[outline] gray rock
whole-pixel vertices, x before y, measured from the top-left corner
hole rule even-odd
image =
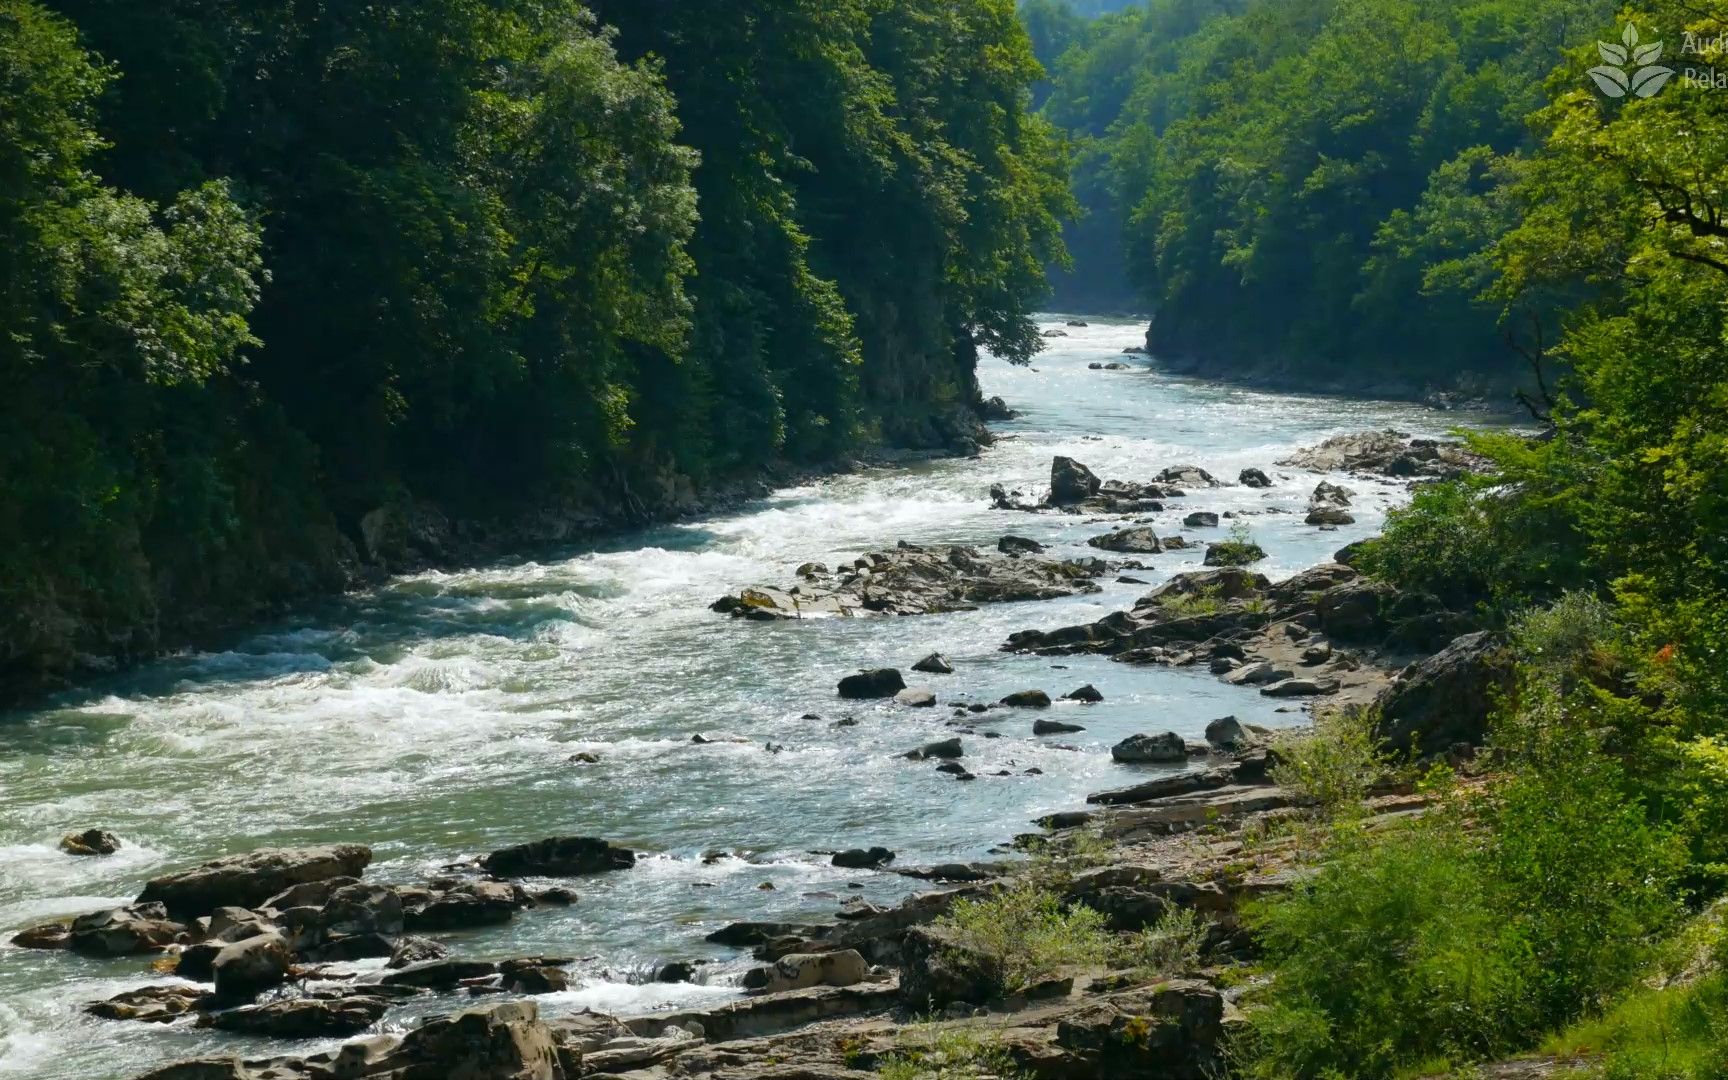
[[[744,988],[766,993],[773,993],[819,986],[844,987],[862,982],[868,975],[869,965],[860,953],[852,949],[818,953],[793,953],[780,957],[771,966],[755,969],[745,974]]]
[[[868,849],[850,849],[836,853],[832,856],[831,863],[835,867],[847,869],[876,869],[886,865],[894,860],[895,852],[882,847],[874,846]]]
[[[224,946],[211,963],[217,997],[227,1001],[248,1000],[260,992],[275,987],[285,981],[292,962],[286,940],[279,933],[264,933]]]
[[[140,903],[132,905],[101,910],[78,917],[71,922],[66,943],[73,951],[92,956],[120,956],[161,950],[189,931],[188,927],[168,919],[164,906],[158,903]]]
[[[59,844],[60,850],[66,854],[80,856],[96,856],[112,854],[122,846],[120,839],[111,832],[97,828],[92,828],[76,833],[70,833],[63,837]]]
[[[531,876],[578,876],[627,869],[636,863],[636,852],[593,837],[569,836],[550,838],[502,849],[486,856],[480,863],[488,872],[503,877]]]
[[[1001,699],[1000,704],[1008,707],[1047,708],[1052,704],[1050,697],[1045,691],[1038,689],[1029,689],[1012,693]]]
[[[1065,699],[1086,703],[1098,703],[1104,700],[1103,694],[1090,684],[1086,684],[1064,695]]]
[[[1122,763],[1167,763],[1185,761],[1188,755],[1185,740],[1174,731],[1155,734],[1138,734],[1132,735],[1113,746],[1111,752],[1113,760]]]
[[[1155,554],[1164,551],[1164,545],[1152,528],[1142,526],[1121,529],[1088,539],[1087,544],[1093,547],[1118,553]]]
[[[940,653],[931,653],[912,665],[912,670],[924,673],[945,674],[952,674],[954,669],[950,661]]]
[[[257,907],[290,886],[338,877],[357,878],[372,859],[371,849],[362,845],[335,845],[301,849],[262,850],[212,861],[190,870],[164,875],[149,881],[138,897],[139,902],[160,902],[174,918],[194,918],[221,906]]]
[[[388,1003],[382,996],[348,995],[332,999],[312,998],[285,999],[218,1012],[211,1019],[211,1025],[219,1030],[279,1038],[325,1038],[356,1034],[378,1022],[388,1009]]]
[[[1375,701],[1381,734],[1396,751],[1414,748],[1423,755],[1443,754],[1457,744],[1479,745],[1485,740],[1489,722],[1498,698],[1510,690],[1514,680],[1514,660],[1503,638],[1485,630],[1460,636],[1440,652],[1408,667],[1394,682],[1382,690]]]
[[[1254,738],[1235,716],[1231,715],[1212,720],[1208,723],[1205,730],[1205,737],[1208,744],[1221,750],[1234,751],[1253,744]]]
[[[1084,726],[1060,721],[1038,719],[1033,722],[1032,733],[1037,736],[1072,733],[1086,730]]]
[[[921,708],[934,707],[937,703],[937,698],[933,691],[925,687],[911,687],[899,692],[894,699],[897,703],[905,706]]]
[[[1244,468],[1239,474],[1238,482],[1244,486],[1255,488],[1266,488],[1271,486],[1271,481],[1265,472],[1257,468]]]
[[[1051,490],[1049,501],[1052,505],[1070,505],[1081,502],[1098,493],[1100,486],[1099,478],[1083,464],[1064,456],[1058,456],[1053,459],[1051,470]]]
[[[1191,528],[1204,527],[1216,527],[1219,523],[1219,515],[1213,512],[1197,511],[1187,515],[1184,520],[1184,525]]]
[[[1320,680],[1304,678],[1289,678],[1260,688],[1263,696],[1279,698],[1318,696],[1334,693],[1339,689],[1339,683],[1335,680]]]
[[[997,550],[1004,555],[1015,556],[1041,553],[1045,551],[1045,545],[1031,539],[1012,535],[1004,535],[997,542]]]
[[[907,757],[917,760],[934,758],[953,759],[963,756],[963,746],[960,737],[953,737],[925,744],[917,750],[910,752]]]
[[[838,685],[839,697],[846,699],[867,699],[891,697],[907,687],[898,669],[890,668],[862,670],[861,672],[841,678]]]
[[[1319,506],[1311,508],[1305,519],[1305,524],[1319,526],[1337,526],[1354,524],[1356,520],[1352,514],[1342,508],[1329,506]]]

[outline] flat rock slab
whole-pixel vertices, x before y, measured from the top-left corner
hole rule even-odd
[[[186,871],[161,876],[149,881],[137,899],[140,903],[161,902],[169,914],[177,918],[195,918],[224,906],[253,908],[294,885],[340,877],[358,877],[373,858],[370,847],[362,845],[337,845],[299,849],[270,849],[218,859]]]

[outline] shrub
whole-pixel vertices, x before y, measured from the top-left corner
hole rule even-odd
[[[1002,992],[1016,993],[1068,967],[1102,963],[1110,956],[1113,940],[1100,913],[1082,905],[1065,906],[1055,892],[1030,880],[1019,880],[984,898],[959,900],[939,924],[954,932],[968,948],[978,950],[991,960]]]
[[[1131,936],[1121,948],[1120,959],[1143,978],[1168,978],[1184,975],[1196,969],[1203,955],[1208,926],[1192,908],[1174,906],[1167,909],[1154,924]]]
[[[1008,1054],[993,1040],[978,1032],[952,1028],[932,1032],[917,1025],[902,1029],[897,1050],[882,1059],[877,1068],[878,1075],[887,1080],[1017,1080],[1025,1074],[1016,1068]]]
[[[1371,710],[1348,708],[1317,713],[1311,728],[1280,734],[1272,745],[1277,759],[1271,773],[1273,780],[1299,796],[1315,801],[1327,817],[1357,811],[1373,784],[1387,771],[1387,760],[1382,741],[1376,733],[1377,715]]]

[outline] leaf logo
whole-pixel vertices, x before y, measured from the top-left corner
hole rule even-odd
[[[1630,94],[1639,98],[1653,97],[1676,74],[1673,69],[1658,65],[1664,47],[1661,41],[1640,45],[1640,36],[1635,25],[1627,24],[1618,43],[1597,41],[1598,51],[1605,63],[1589,69],[1587,73],[1605,96],[1618,99]]]

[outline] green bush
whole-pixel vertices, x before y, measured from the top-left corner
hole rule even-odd
[[[1350,708],[1327,710],[1316,714],[1312,727],[1281,734],[1272,746],[1277,758],[1271,773],[1273,780],[1300,797],[1316,802],[1324,815],[1330,817],[1357,812],[1373,784],[1387,772],[1388,763],[1383,744],[1376,732],[1377,716],[1372,710]]]
[[[926,1030],[918,1025],[902,1029],[896,1051],[878,1062],[877,1073],[885,1080],[1017,1080],[1025,1074],[1015,1067],[1010,1057],[997,1042],[978,1032],[964,1029]]]
[[[1130,936],[1119,952],[1119,959],[1141,977],[1149,979],[1164,979],[1188,974],[1198,967],[1203,956],[1208,929],[1206,922],[1190,907],[1171,907],[1164,912],[1155,923]]]
[[[955,933],[966,947],[979,951],[991,959],[1000,988],[1005,993],[1016,993],[1068,967],[1101,964],[1110,956],[1115,942],[1100,913],[1082,905],[1065,906],[1056,893],[1029,880],[1019,880],[982,899],[961,899],[938,924]]]

